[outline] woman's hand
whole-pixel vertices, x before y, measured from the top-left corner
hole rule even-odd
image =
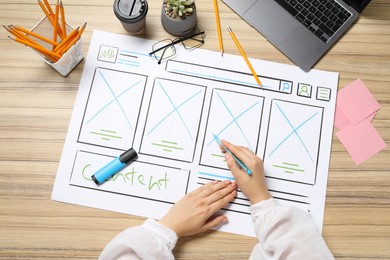
[[[234,159],[229,153],[225,153],[225,158],[228,166],[236,180],[237,184],[241,191],[245,194],[252,204],[271,198],[271,196],[268,190],[265,180],[264,174],[263,161],[257,156],[249,149],[245,147],[237,146],[230,143],[225,140],[222,140],[222,145],[228,149],[248,167],[252,171],[252,175],[248,175],[246,171],[245,171],[239,167]]]
[[[202,186],[187,194],[177,202],[159,222],[164,225],[172,229],[176,233],[178,237],[191,235],[199,233],[228,222],[227,217],[222,215],[217,216],[213,216],[216,212],[226,205],[235,198],[236,194],[237,184],[227,180],[222,182],[214,181]]]

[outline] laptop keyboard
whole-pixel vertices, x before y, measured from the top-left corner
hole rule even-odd
[[[351,17],[351,13],[334,0],[286,0],[274,0],[319,38],[324,42],[327,42],[338,29]]]

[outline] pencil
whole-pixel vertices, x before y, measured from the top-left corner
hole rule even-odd
[[[52,9],[49,3],[48,4],[48,0],[43,0],[44,2],[44,6],[46,6],[46,8],[51,17],[54,17],[54,14]]]
[[[55,8],[54,25],[53,37],[53,41],[56,42],[57,42],[58,25],[59,11],[59,0],[57,0]]]
[[[216,19],[216,23],[218,36],[219,48],[221,52],[221,56],[223,56],[224,50],[222,36],[220,21],[219,11],[218,4],[218,0],[214,0],[214,7]]]
[[[43,3],[39,0],[37,1],[42,10],[45,14],[48,19],[52,24],[54,27],[53,19],[52,15],[50,13],[46,8]]]
[[[57,46],[58,44],[55,42],[49,39],[34,32],[28,30],[24,28],[19,26],[15,26],[11,25],[10,27],[25,33],[41,40],[53,45]]]
[[[62,56],[51,51],[46,49],[40,45],[38,44],[34,44],[25,40],[18,38],[13,38],[9,36],[7,36],[11,39],[22,44],[32,48],[44,55],[47,58],[55,62],[62,57]]]
[[[10,27],[12,26],[5,27],[7,26],[3,26],[5,29],[16,37],[24,40],[29,42],[33,44],[39,44],[22,33],[12,28]]]
[[[60,42],[53,51],[59,53],[61,49],[65,46],[70,42],[72,41],[76,34],[77,35],[78,35],[79,29],[80,28],[77,28],[73,30],[64,40]]]
[[[65,14],[64,7],[62,1],[63,0],[60,0],[60,10],[62,25],[62,31],[63,39],[66,38],[67,34],[66,22],[65,18]]]
[[[78,35],[78,37],[82,37],[81,36],[85,29],[87,25],[87,22],[83,23],[85,24],[80,28]]]
[[[261,88],[263,87],[261,82],[257,75],[257,74],[251,64],[249,60],[237,39],[234,33],[230,27],[231,26],[227,26],[227,28],[230,34],[238,49],[242,56],[246,62],[256,81]]]
[[[82,34],[86,27],[87,23],[83,23],[85,24],[80,28],[80,31],[78,27],[77,30],[78,32],[76,36],[74,35],[71,37],[69,37],[69,40],[61,47],[56,50],[56,52],[62,55],[63,54],[69,50],[81,37]],[[74,32],[73,30],[72,34]]]
[[[73,37],[73,39],[59,51],[59,54],[62,55],[68,51],[80,38],[79,36],[75,36],[77,37]]]

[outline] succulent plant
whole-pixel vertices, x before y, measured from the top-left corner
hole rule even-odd
[[[191,15],[193,11],[193,8],[194,0],[164,0],[164,1],[166,8],[166,12],[173,18],[179,18],[183,19],[187,16]]]

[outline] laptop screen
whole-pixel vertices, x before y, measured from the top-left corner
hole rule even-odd
[[[368,4],[371,0],[344,0],[345,2],[350,4],[353,7],[359,12],[362,12],[364,9]]]

